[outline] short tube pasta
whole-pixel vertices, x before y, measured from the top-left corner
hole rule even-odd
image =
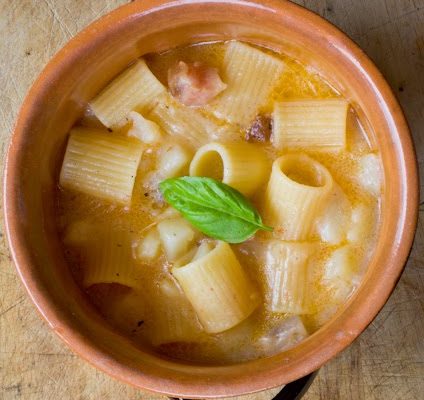
[[[259,294],[246,275],[229,245],[224,242],[218,242],[215,248],[204,256],[182,267],[173,268],[172,272],[194,308],[206,332],[211,333],[218,333],[231,328],[249,316],[257,306],[259,302]]]
[[[96,240],[92,240],[88,242],[83,252],[85,260],[83,275],[83,285],[86,287],[99,283],[118,283],[126,286],[133,287],[137,287],[137,282],[134,262],[132,256],[132,242],[129,233],[123,229],[115,229],[109,226],[102,226],[96,233]]]
[[[266,300],[271,311],[280,313],[297,314],[303,314],[308,313],[307,287],[308,283],[308,261],[316,247],[313,243],[299,243],[276,241],[269,243],[266,254],[265,267],[265,272],[267,288]]]
[[[269,164],[264,153],[259,149],[253,145],[245,143],[210,143],[200,148],[196,153],[190,165],[190,176],[207,176],[221,181],[231,186],[247,196],[253,194],[263,182],[269,172]]]
[[[142,154],[142,143],[137,139],[112,135],[101,130],[88,128],[73,128],[70,134],[60,175],[60,183],[62,187],[77,190],[96,197],[122,204],[130,203],[137,170]]]
[[[147,115],[147,118],[157,123],[165,132],[171,136],[182,138],[186,142],[196,147],[206,144],[215,137],[226,132],[229,128],[224,125],[220,125],[204,115],[200,110],[187,107],[178,103],[169,96],[165,96]]]
[[[306,148],[312,147],[317,148],[334,148],[341,149],[345,147],[346,141],[346,123],[348,104],[346,100],[342,99],[315,99],[313,100],[300,100],[275,103],[273,115],[273,143],[276,148],[280,149],[301,147]]]
[[[265,195],[264,210],[265,222],[275,227],[276,232],[280,234],[283,240],[305,240],[310,237],[315,217],[319,214],[333,187],[333,179],[330,173],[324,166],[305,154],[289,154],[276,159],[273,164],[271,174]]]
[[[216,101],[206,107],[217,117],[221,118],[231,123],[237,124],[243,127],[247,127],[252,122],[259,110],[266,102],[271,92],[285,68],[285,64],[279,59],[258,49],[241,42],[234,41],[227,44],[222,71],[222,75],[223,81],[227,84],[227,88],[218,96]]]
[[[127,123],[128,114],[133,110],[141,111],[151,109],[157,102],[159,97],[166,92],[165,88],[153,74],[148,67],[143,59],[139,59],[111,82],[103,91],[94,98],[90,104],[91,108],[95,115],[106,127],[113,128],[119,128],[123,126]]]
[[[164,278],[158,285],[159,294],[157,293],[151,305],[152,309],[152,319],[148,327],[146,323],[147,334],[152,344],[156,346],[167,343],[184,342],[192,342],[198,340],[200,335],[203,330],[196,316],[194,309],[180,288],[172,278]]]

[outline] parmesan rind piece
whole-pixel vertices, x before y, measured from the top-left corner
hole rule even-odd
[[[166,89],[153,74],[148,67],[143,59],[139,59],[113,80],[91,101],[90,106],[95,115],[106,127],[114,129],[124,126],[128,121],[128,114],[132,111],[147,111],[154,107],[160,96],[166,93]]]
[[[346,145],[346,124],[348,105],[347,101],[343,99],[315,99],[313,100],[298,100],[275,103],[273,114],[273,128],[272,141],[274,146],[279,149],[298,148],[344,149]]]
[[[260,303],[260,295],[248,278],[233,252],[229,244],[219,241],[214,249],[202,257],[182,267],[172,269],[172,273],[180,284],[185,294],[193,306],[206,332],[211,333],[217,333],[230,329],[248,317]]]
[[[62,187],[77,190],[90,195],[117,203],[126,205],[130,203],[137,170],[142,154],[142,143],[136,139],[111,134],[98,129],[82,128],[73,128],[70,133],[60,175],[60,183]]]
[[[227,87],[221,94],[217,96],[216,101],[211,102],[206,108],[217,117],[225,120],[233,124],[237,124],[246,129],[256,116],[261,107],[265,105],[272,91],[285,68],[284,62],[275,57],[249,45],[236,41],[232,41],[226,45],[226,47],[221,76]]]

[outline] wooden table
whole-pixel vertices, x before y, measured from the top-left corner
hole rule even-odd
[[[422,202],[419,225],[414,247],[406,269],[395,291],[389,301],[376,319],[354,344],[320,370],[304,400],[343,400],[374,399],[395,400],[424,399],[424,205]],[[5,239],[0,230],[0,398],[5,400],[16,399],[46,400],[51,399],[117,399],[158,399],[163,397],[143,392],[125,385],[96,370],[73,354],[49,329],[41,319],[24,291],[11,262]],[[351,36],[371,57],[389,81],[404,108],[414,136],[421,171],[424,175],[424,0],[296,0],[300,3],[330,20]],[[0,133],[1,155],[3,159],[16,115],[24,96],[34,79],[53,54],[74,35],[93,20],[127,1],[120,0],[0,0]],[[268,393],[249,396],[250,399],[267,399],[272,396]]]

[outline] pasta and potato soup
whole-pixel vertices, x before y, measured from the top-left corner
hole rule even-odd
[[[207,43],[179,48],[160,54],[149,54],[135,61],[109,83],[90,103],[83,117],[70,131],[61,171],[57,199],[57,219],[65,256],[76,280],[98,310],[114,327],[137,343],[168,357],[206,364],[232,363],[275,355],[294,346],[325,324],[352,295],[362,279],[375,242],[382,182],[381,162],[352,107],[317,71],[286,55],[237,41]]]

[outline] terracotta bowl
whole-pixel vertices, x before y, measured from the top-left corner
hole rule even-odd
[[[38,309],[54,331],[78,354],[103,371],[137,387],[178,397],[216,397],[237,395],[263,390],[290,382],[315,370],[349,345],[366,327],[383,307],[401,274],[411,246],[416,225],[418,197],[416,161],[409,131],[401,110],[392,92],[380,73],[363,52],[345,35],[321,18],[292,3],[280,0],[246,1],[195,0],[185,1],[143,0],[128,4],[95,22],[69,42],[49,63],[31,89],[22,106],[7,156],[4,185],[4,204],[6,227],[14,262],[28,292]],[[148,52],[165,50],[180,45],[211,40],[223,40],[235,38],[282,50],[311,64],[325,75],[351,102],[372,134],[372,140],[381,152],[385,176],[381,224],[376,248],[361,286],[343,309],[325,326],[297,347],[273,357],[230,366],[198,366],[160,358],[147,350],[136,348],[131,342],[114,331],[99,317],[72,279],[61,253],[53,218],[54,192],[67,132],[78,117],[89,99],[132,60]]]

